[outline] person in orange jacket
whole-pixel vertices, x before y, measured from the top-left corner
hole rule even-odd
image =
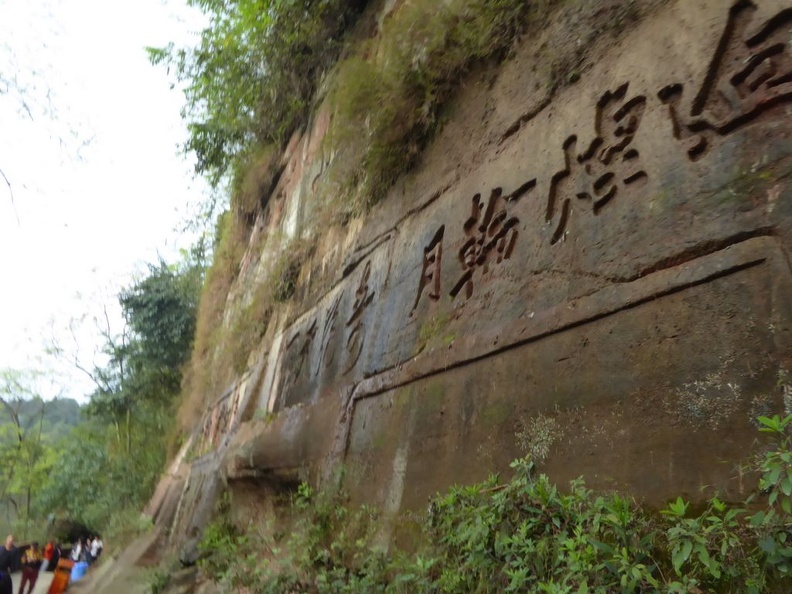
[[[43,562],[40,571],[45,572],[51,564],[54,553],[54,544],[51,539],[45,546],[43,553]]]

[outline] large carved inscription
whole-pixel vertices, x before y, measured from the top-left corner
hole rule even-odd
[[[355,287],[355,292],[351,295],[348,314],[344,315],[344,292],[338,293],[321,313],[310,317],[288,336],[282,359],[283,379],[279,390],[281,404],[291,395],[297,392],[308,393],[311,383],[336,364],[341,365],[340,374],[345,375],[352,371],[358,364],[365,345],[367,312],[375,296],[372,286],[372,268],[370,259],[363,265]]]
[[[743,144],[742,131],[769,133],[792,113],[792,5],[769,18],[757,19],[757,6],[749,0],[731,0],[724,29],[705,71],[691,82],[672,74],[651,85],[618,77],[606,85],[578,112],[589,119],[567,129],[539,129],[533,139],[554,138],[536,158],[557,159],[550,166],[535,165],[530,154],[509,178],[462,189],[453,202],[441,199],[448,216],[414,222],[423,235],[420,242],[405,241],[415,250],[405,279],[399,268],[396,281],[406,282],[407,294],[388,294],[372,249],[343,271],[344,281],[285,331],[278,348],[276,411],[343,386],[347,403],[332,455],[345,460],[351,445],[357,444],[352,423],[372,418],[355,412],[355,402],[421,381],[510,349],[536,359],[497,369],[504,374],[520,364],[542,370],[571,369],[569,376],[591,368],[595,377],[599,368],[550,365],[546,344],[518,351],[514,348],[619,313],[637,303],[647,303],[673,292],[706,284],[732,270],[745,270],[765,260],[771,240],[757,237],[709,255],[689,250],[696,265],[676,264],[681,241],[662,252],[663,260],[650,249],[636,256],[636,277],[611,274],[598,255],[620,257],[609,245],[597,252],[588,239],[618,219],[618,233],[636,221],[644,224],[654,212],[650,207],[635,216],[620,209],[650,198],[649,193],[672,177],[669,193],[684,189],[682,180],[693,179],[688,171],[660,170],[645,135],[657,131],[675,169],[682,162],[694,175],[727,161],[715,157]],[[410,343],[420,323],[388,324],[408,311],[422,322],[430,319],[421,305],[435,307],[442,299],[460,308],[442,322],[450,325],[429,347],[416,352]],[[226,395],[205,415],[200,452],[219,447],[239,416],[240,399]],[[694,188],[696,199],[674,198],[696,215],[706,209],[704,183]],[[572,285],[577,269],[598,279],[580,290],[554,291],[553,283]],[[394,316],[373,323],[372,306],[382,297],[393,298],[381,311]],[[665,344],[652,348],[636,341],[635,351],[664,354]],[[558,364],[563,360],[578,347],[558,343]],[[480,385],[467,386],[475,374],[467,373],[464,388],[478,398]],[[413,393],[437,397],[428,381]],[[393,402],[410,402],[406,393],[388,404],[382,399],[383,418]],[[503,282],[488,296],[486,283],[494,277]],[[660,233],[675,219],[668,206]],[[192,489],[204,488],[205,475],[196,475]],[[499,307],[500,318],[489,319],[487,307]],[[494,175],[506,158],[480,175]],[[658,233],[623,250],[655,241]],[[610,231],[601,235],[603,244],[619,234]],[[534,277],[544,284],[533,294]],[[728,163],[744,163],[743,154]],[[524,155],[523,147],[516,147],[513,154]],[[366,431],[379,430],[373,420]],[[201,498],[187,501],[194,509]],[[477,323],[466,325],[465,314]],[[371,333],[383,327],[382,337]]]
[[[756,5],[749,0],[738,0],[730,9],[726,25],[698,93],[692,101],[689,114],[682,113],[684,86],[678,83],[668,85],[655,93],[659,101],[650,106],[668,110],[673,136],[681,142],[691,160],[701,158],[715,141],[754,121],[777,106],[792,103],[792,8],[784,9],[755,29],[751,28]],[[563,143],[564,166],[548,179],[545,218],[549,245],[553,246],[567,237],[572,213],[580,209],[596,217],[616,200],[636,198],[650,174],[643,166],[635,141],[650,103],[647,96],[629,93],[629,83],[624,83],[615,89],[605,92],[595,105],[594,140],[580,147],[578,134],[571,134]],[[512,194],[504,196],[501,187],[490,190],[486,199],[479,192],[473,196],[471,213],[463,226],[461,244],[457,257],[463,271],[448,293],[453,298],[463,295],[467,300],[474,294],[478,270],[486,274],[492,266],[510,258],[518,246],[520,212],[527,204],[518,204],[518,199],[537,186],[537,178],[529,175],[529,180]],[[436,302],[442,294],[443,241],[449,234],[443,224],[424,248],[420,277],[413,312],[424,297]],[[777,117],[788,118],[783,112]]]
[[[420,266],[416,266],[417,282],[407,305],[414,316],[422,302],[438,302],[443,296],[460,305],[474,298],[488,278],[504,274],[506,261],[513,261],[539,239],[549,249],[560,249],[566,239],[582,232],[592,218],[607,217],[614,207],[640,200],[648,182],[660,180],[662,172],[653,169],[658,161],[640,153],[652,144],[641,136],[649,132],[644,124],[650,113],[669,123],[667,141],[681,143],[687,160],[701,159],[719,140],[763,118],[786,118],[784,111],[792,102],[792,6],[761,23],[754,23],[757,7],[751,0],[737,0],[730,8],[722,34],[708,66],[695,86],[695,97],[683,83],[663,81],[664,87],[638,91],[634,83],[622,80],[604,90],[590,108],[591,125],[569,130],[555,150],[560,164],[550,167],[543,180],[539,171],[518,171],[514,186],[469,189],[453,221],[441,221],[418,247]],[[281,358],[280,407],[308,397],[329,378],[348,377],[360,365],[367,348],[367,315],[378,291],[374,263],[369,258],[358,265],[349,285],[288,330]]]
[[[536,179],[530,179],[511,194],[504,196],[502,188],[492,189],[486,202],[479,193],[472,197],[471,213],[462,226],[464,239],[458,252],[457,257],[463,271],[449,292],[450,297],[455,298],[462,292],[467,300],[473,295],[477,270],[486,275],[490,268],[510,258],[514,250],[519,234],[518,227],[519,219],[512,215],[510,205],[517,202],[536,186]],[[438,301],[442,293],[441,278],[443,243],[446,225],[442,225],[437,231],[429,244],[424,248],[421,277],[416,298],[412,310],[416,308],[425,293],[430,300]]]

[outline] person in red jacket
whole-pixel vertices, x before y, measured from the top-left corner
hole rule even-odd
[[[42,572],[46,571],[51,564],[54,553],[54,544],[51,539],[45,546],[43,553],[43,562],[40,571]]]

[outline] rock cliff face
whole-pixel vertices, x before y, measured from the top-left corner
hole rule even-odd
[[[302,266],[297,300],[274,314],[265,340],[251,357],[248,372],[212,406],[159,487],[148,510],[180,546],[195,542],[223,484],[247,495],[305,480],[324,485],[341,483],[355,501],[375,504],[389,513],[424,507],[429,496],[452,483],[479,480],[529,451],[555,481],[584,476],[591,487],[623,490],[654,504],[678,493],[696,500],[703,484],[736,499],[749,487],[734,469],[754,448],[756,415],[790,412],[781,390],[792,361],[792,4],[787,0],[684,2],[635,2],[652,10],[617,36],[598,32],[607,3],[564,3],[538,37],[527,39],[497,72],[483,68],[471,75],[448,112],[446,124],[413,172],[364,218],[320,234],[317,252]],[[294,138],[282,160],[286,167],[255,227],[297,236],[310,226],[312,193],[333,156],[322,142],[332,111],[325,105],[305,133]],[[269,241],[261,252],[247,254],[234,292],[242,295],[263,278],[275,248]],[[547,64],[578,64],[564,74],[570,84],[552,89],[542,82]]]

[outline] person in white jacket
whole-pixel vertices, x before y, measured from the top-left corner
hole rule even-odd
[[[91,542],[90,551],[90,555],[92,563],[98,558],[101,547],[101,543],[100,539],[97,535]]]

